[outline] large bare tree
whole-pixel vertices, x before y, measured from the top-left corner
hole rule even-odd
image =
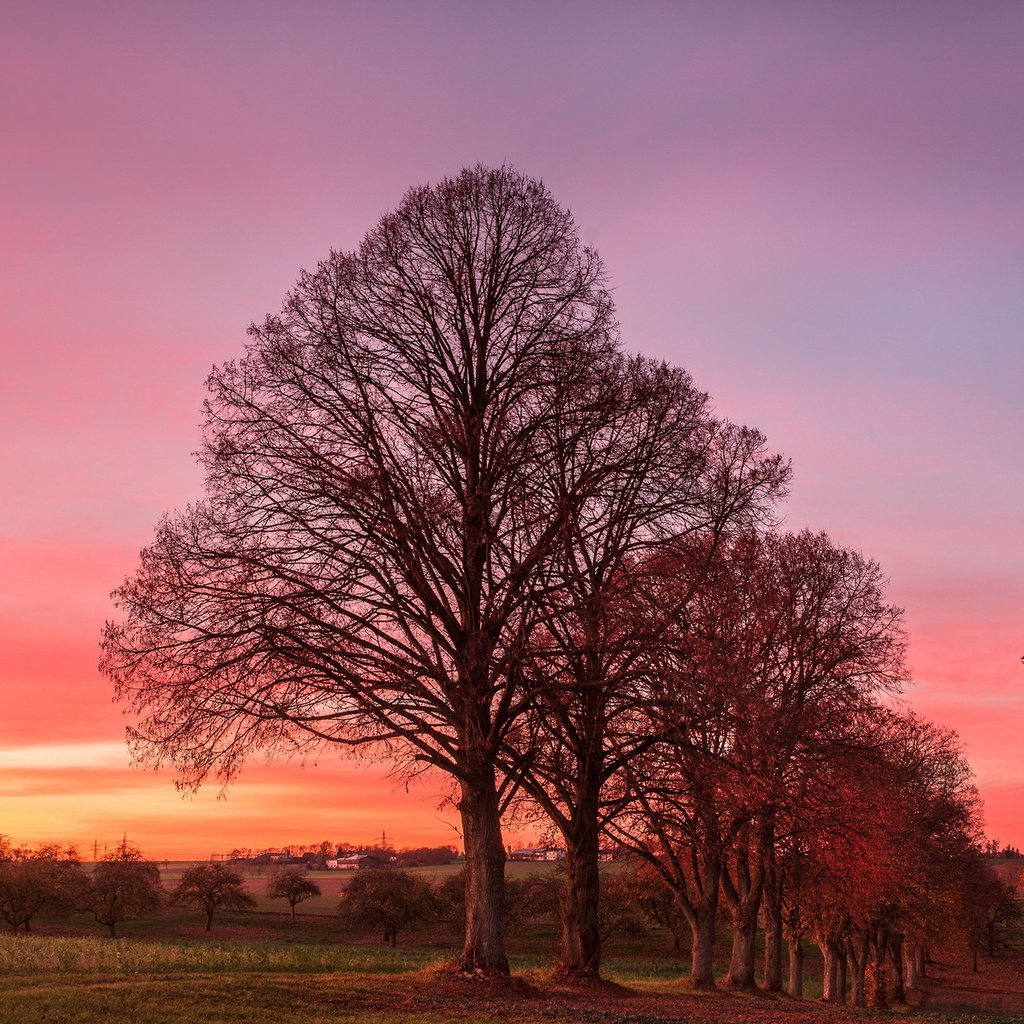
[[[207,471],[205,500],[165,519],[136,572],[114,595],[123,615],[105,631],[103,665],[140,721],[131,734],[137,757],[174,764],[184,785],[232,777],[256,751],[305,751],[327,744],[375,744],[408,770],[433,765],[454,780],[466,854],[467,917],[462,969],[508,972],[502,914],[504,858],[499,816],[510,780],[496,774],[496,752],[531,698],[515,671],[543,600],[559,582],[550,565],[568,523],[600,483],[600,471],[581,458],[578,472],[550,472],[601,435],[608,414],[605,394],[593,385],[606,361],[617,362],[612,309],[598,256],[579,243],[573,221],[540,184],[510,170],[475,168],[432,187],[413,188],[352,253],[336,252],[300,280],[279,314],[254,327],[246,356],[211,373],[202,456]]]
[[[587,452],[602,468],[603,490],[590,496],[571,521],[554,568],[560,584],[544,597],[545,613],[522,671],[535,677],[536,701],[526,727],[512,732],[513,762],[524,788],[558,828],[566,847],[567,888],[563,901],[563,971],[592,976],[600,971],[599,889],[599,837],[604,824],[621,806],[622,787],[608,784],[656,738],[652,716],[642,712],[654,694],[648,678],[652,648],[663,642],[663,616],[651,616],[641,597],[658,554],[700,534],[702,551],[714,547],[721,537],[767,518],[788,479],[788,464],[767,452],[762,434],[714,418],[705,395],[695,391],[687,375],[678,369],[637,359],[628,365],[625,383],[617,389],[626,399],[615,431],[609,431],[604,446]]]

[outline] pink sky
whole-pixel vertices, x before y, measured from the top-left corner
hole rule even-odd
[[[0,224],[0,481],[0,831],[22,842],[70,838],[85,847],[130,835],[155,855],[199,855],[236,846],[391,835],[400,843],[457,841],[439,782],[397,792],[378,767],[326,760],[315,768],[253,766],[223,801],[212,791],[184,803],[168,778],[129,769],[120,714],[94,664],[109,591],[131,570],[159,515],[196,497],[201,479],[193,463],[204,376],[211,364],[239,353],[247,324],[275,308],[300,271],[334,248],[350,248],[405,189],[473,164],[509,162],[546,182],[606,258],[627,346],[685,365],[726,415],[761,428],[796,467],[786,526],[822,528],[881,561],[907,614],[916,684],[906,697],[921,712],[959,730],[982,788],[990,834],[1024,846],[1024,516],[1024,343],[1024,63],[1024,7],[1017,3],[651,4],[344,4],[14,4],[0,40]]]

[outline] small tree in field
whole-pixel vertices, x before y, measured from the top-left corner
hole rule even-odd
[[[439,911],[437,899],[431,887],[424,881],[406,872],[398,870],[372,870],[356,874],[342,895],[339,906],[339,914],[343,922],[358,928],[380,928],[383,933],[383,941],[395,948],[399,931],[408,925],[437,915]]]
[[[228,910],[240,910],[254,908],[255,900],[245,891],[242,875],[222,864],[209,863],[198,865],[185,871],[171,896],[171,903],[201,908],[206,914],[206,930],[211,931],[214,913],[219,907]]]
[[[141,851],[123,839],[109,855],[96,865],[84,895],[83,908],[91,913],[96,921],[107,926],[111,937],[116,937],[116,925],[122,921],[135,919],[160,907],[162,900],[159,868],[153,863],[143,860]]]
[[[302,869],[286,869],[275,874],[268,880],[267,889],[267,895],[274,899],[286,899],[290,906],[292,920],[296,919],[296,906],[307,899],[321,895],[321,890],[317,883],[306,877]]]
[[[32,918],[40,911],[61,912],[72,908],[85,884],[84,876],[75,851],[70,848],[63,850],[55,845],[41,847],[36,851],[4,848],[0,844],[0,914],[16,933],[22,926],[26,932],[30,931]]]

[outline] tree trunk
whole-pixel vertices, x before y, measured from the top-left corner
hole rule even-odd
[[[207,911],[206,924],[206,931],[211,931],[212,927],[212,923],[214,912],[212,909]]]
[[[754,869],[751,871],[751,853],[748,835],[740,837],[731,875],[729,864],[723,865],[723,888],[733,913],[733,943],[729,969],[725,983],[737,989],[752,989],[755,985],[755,947],[758,919],[764,887],[764,857],[760,851],[754,854]]]
[[[848,974],[848,964],[847,959],[840,948],[837,954],[838,982],[837,991],[837,1003],[845,1003],[847,1000]]]
[[[798,999],[803,999],[803,976],[804,954],[802,942],[799,937],[791,938],[788,943],[789,961],[788,984],[787,990],[789,995]]]
[[[895,934],[890,937],[888,950],[893,967],[893,1000],[899,1003],[906,1003],[906,988],[904,968],[904,939],[902,934]]]
[[[726,983],[732,987],[742,989],[751,989],[755,987],[755,948],[757,929],[757,906],[746,899],[743,906],[734,911],[732,952]]]
[[[839,1003],[843,1001],[845,994],[844,990],[845,986],[840,980],[840,962],[842,958],[842,952],[831,938],[817,941],[823,957],[823,985],[822,1000],[827,1003]]]
[[[462,824],[466,863],[465,909],[466,913],[464,946],[459,962],[460,969],[466,973],[478,971],[508,975],[509,967],[506,951],[504,919],[504,872],[506,856],[501,834],[499,805],[493,767],[485,766],[461,781],[461,796],[459,807]]]
[[[781,892],[772,870],[765,888],[764,901],[765,932],[764,967],[764,990],[771,992],[782,992],[782,976],[783,922]]]
[[[116,937],[115,926],[115,922],[109,922],[108,925],[109,931],[109,935],[112,939]]]
[[[917,989],[920,977],[916,943],[905,946],[903,956],[905,971],[905,984],[907,989]]]
[[[878,960],[872,960],[867,966],[865,973],[865,1000],[868,1007],[874,1009],[888,1009],[887,979],[884,961]]]
[[[782,992],[782,881],[776,868],[775,859],[774,828],[765,830],[763,855],[765,866],[765,875],[763,903],[765,918],[765,992]]]
[[[573,975],[595,978],[600,975],[601,939],[598,911],[600,894],[598,803],[600,785],[597,780],[586,780],[581,787],[571,823],[563,832],[566,848],[567,889],[562,907],[562,970]]]
[[[866,1006],[865,997],[865,973],[867,965],[867,955],[859,958],[851,941],[848,951],[847,960],[851,981],[851,1004],[857,1007],[862,1007]]]
[[[713,967],[713,957],[718,908],[721,867],[720,863],[713,862],[706,865],[702,896],[699,903],[694,907],[690,921],[692,937],[691,946],[691,966],[690,985],[696,989],[712,989],[716,986]]]
[[[296,920],[296,905],[293,901],[290,906],[291,906],[291,920],[294,921]]]
[[[869,945],[871,957],[866,969],[865,993],[867,1007],[875,1009],[888,1009],[888,995],[886,955],[890,940],[889,928],[883,926],[876,929]]]

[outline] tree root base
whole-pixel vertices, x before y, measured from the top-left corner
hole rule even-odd
[[[560,964],[549,974],[552,983],[562,986],[597,990],[610,995],[626,995],[633,994],[631,990],[617,983],[602,978],[599,973],[580,969],[564,964]]]
[[[537,989],[525,979],[496,968],[479,968],[466,969],[458,960],[444,965],[431,972],[438,979],[462,984],[470,983],[490,988],[496,992],[531,997],[539,994]]]

